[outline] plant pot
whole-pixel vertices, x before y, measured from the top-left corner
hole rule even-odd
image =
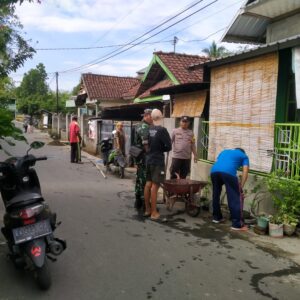
[[[261,228],[261,229],[265,229],[267,228],[269,223],[269,219],[267,217],[263,216],[259,216],[258,218],[257,216],[257,226]]]
[[[269,234],[271,237],[282,238],[283,236],[283,224],[277,224],[269,223]]]
[[[296,226],[288,224],[284,224],[283,227],[284,234],[288,236],[292,236],[294,233],[296,229]]]

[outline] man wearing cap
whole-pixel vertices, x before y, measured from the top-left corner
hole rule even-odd
[[[160,216],[158,212],[156,207],[158,190],[160,186],[165,180],[165,161],[164,152],[168,152],[172,149],[171,140],[170,136],[166,128],[163,127],[162,124],[163,117],[161,111],[157,109],[154,109],[151,114],[153,125],[149,129],[149,151],[147,152],[146,159],[147,170],[146,175],[146,183],[144,192],[145,204],[145,217],[151,217],[152,220],[159,220]],[[151,205],[149,204],[151,199]]]
[[[189,117],[185,116],[182,116],[180,122],[180,127],[174,129],[171,136],[173,153],[172,154],[172,163],[170,169],[171,179],[182,178],[180,179],[185,179],[190,171],[191,156],[192,152],[194,157],[194,162],[197,163],[197,153],[195,145],[195,138],[193,132],[189,129],[190,121]]]
[[[69,130],[69,139],[71,147],[71,163],[78,163],[79,159],[78,146],[81,138],[80,134],[80,130],[79,126],[77,122],[78,119],[77,116],[73,116],[72,118],[72,122],[70,123]]]
[[[135,132],[134,141],[134,145],[144,150],[142,154],[137,158],[135,158],[135,162],[137,166],[136,180],[135,187],[135,202],[134,207],[139,210],[144,207],[144,189],[146,182],[146,165],[145,156],[148,149],[147,149],[149,141],[149,127],[152,123],[151,112],[152,114],[152,109],[145,109],[142,115],[143,119],[140,124],[137,125]]]

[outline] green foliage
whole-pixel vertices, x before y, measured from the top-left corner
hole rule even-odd
[[[81,82],[79,82],[73,89],[71,93],[71,94],[75,96],[78,95],[79,92],[81,87]]]
[[[299,182],[295,181],[289,180],[283,177],[284,174],[281,172],[273,172],[270,177],[267,178],[267,185],[268,189],[271,194],[274,204],[278,211],[278,213],[282,215],[285,214],[292,216],[300,216],[300,186]]]
[[[283,224],[288,224],[293,226],[297,226],[297,225],[299,221],[299,219],[295,216],[288,214],[283,214],[282,217]]]
[[[269,222],[273,224],[277,224],[278,225],[283,224],[283,218],[281,213],[277,213],[277,214],[269,216]]]
[[[0,77],[6,77],[10,72],[15,71],[24,64],[27,59],[32,57],[35,52],[35,50],[30,46],[28,41],[23,38],[20,33],[22,26],[15,14],[15,5],[17,2],[21,3],[24,1],[13,1],[1,0],[0,7],[0,73]]]
[[[12,99],[15,99],[15,88],[10,78],[8,77],[2,77],[4,78],[0,78],[0,107],[4,108],[11,104]]]
[[[213,41],[211,45],[207,48],[202,49],[202,52],[206,53],[209,57],[210,58],[217,58],[224,57],[230,54],[230,51],[228,50],[224,47],[223,46],[219,47],[217,45],[215,41]]]
[[[10,112],[5,109],[1,108],[0,109],[0,140],[5,140],[10,143],[10,140],[6,137],[10,137],[16,140],[19,140],[26,141],[22,133],[22,130],[18,128],[17,129],[13,122],[12,124],[13,119]]]
[[[17,99],[18,97],[17,106],[19,111],[26,114],[32,115],[37,114],[40,109],[47,101],[49,97],[49,91],[48,86],[46,81],[47,79],[47,74],[44,65],[40,63],[36,68],[32,69],[27,73],[23,77],[20,87],[17,88]]]

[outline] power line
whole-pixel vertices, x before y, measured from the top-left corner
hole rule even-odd
[[[159,41],[164,41],[165,39],[175,35],[191,27],[203,22],[203,21],[212,17],[226,10],[239,3],[244,2],[244,0],[240,0],[220,10],[213,13],[206,17],[202,18],[201,19],[201,20],[190,25],[178,31],[174,32],[169,35],[166,36],[162,39]],[[206,40],[210,37],[223,30],[227,28],[228,27],[225,27],[221,29],[216,31],[208,36],[205,37],[200,40],[194,40],[199,42],[202,41]],[[142,47],[142,48],[130,54],[134,54],[139,52],[143,50],[148,48],[150,46],[145,46],[147,47]],[[181,40],[181,41],[189,43],[189,42],[193,42],[191,41],[185,41]],[[128,55],[124,56],[127,57]]]
[[[107,48],[111,48],[127,46],[127,45],[131,46],[132,45],[137,45],[132,43],[130,44],[121,44],[109,45],[90,47],[69,47],[45,48],[37,48],[34,50],[39,51],[58,51],[75,50],[89,50]],[[174,40],[171,40],[167,41],[158,41],[146,43],[143,43],[148,45],[171,42]]]
[[[203,18],[199,21],[196,22],[181,29],[163,38],[161,41],[165,39],[166,38],[173,36],[183,31],[184,31],[189,28],[199,24],[200,23],[204,22],[203,21],[208,19],[234,6],[239,3],[244,2],[244,0],[240,0],[218,11],[214,12],[214,13],[207,16]],[[225,28],[227,28],[226,26]]]
[[[127,43],[119,49],[117,49],[101,57],[91,61],[85,64],[78,66],[78,67],[63,71],[62,72],[76,71],[76,70],[94,63],[98,61],[100,59],[102,59],[111,55],[122,49],[130,44],[132,44],[150,33],[154,31],[165,24],[169,22],[173,19],[184,13],[190,9],[194,7],[200,3],[204,1],[205,0],[200,0],[195,3],[196,2],[194,2],[186,8],[175,15],[169,18],[153,28],[149,30],[140,36],[131,41]]]
[[[71,69],[63,71],[60,72],[62,73],[71,72],[80,70],[81,69],[89,68],[90,67],[98,64],[125,52],[139,45],[157,35],[180,23],[194,15],[210,6],[219,1],[220,0],[215,0],[197,10],[183,18],[170,25],[154,34],[149,37],[146,38],[136,44],[129,47],[116,53],[115,52],[117,51],[113,51],[107,58],[107,55],[102,58],[102,57],[95,60],[87,64],[85,64],[76,68]],[[145,36],[146,34],[142,35]]]

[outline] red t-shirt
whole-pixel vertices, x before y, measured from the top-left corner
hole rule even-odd
[[[75,143],[79,142],[79,136],[78,138],[79,130],[79,126],[77,122],[76,121],[72,121],[70,125],[70,143]]]

